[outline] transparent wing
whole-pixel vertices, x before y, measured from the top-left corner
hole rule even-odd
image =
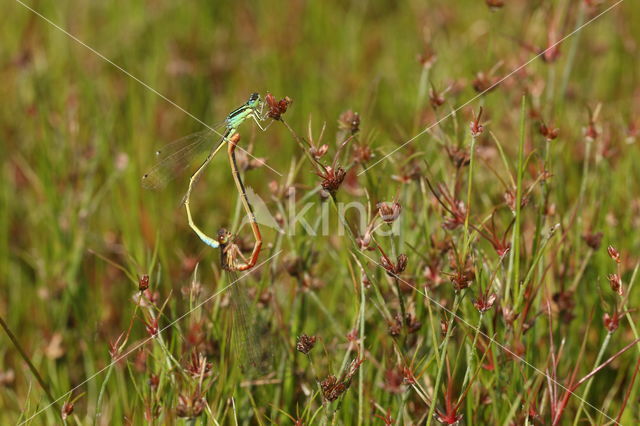
[[[222,137],[218,132],[209,129],[183,137],[166,145],[154,153],[158,162],[146,173],[142,176],[142,184],[145,189],[157,190],[165,187],[167,183],[184,172],[192,163],[194,157],[216,148],[222,141]]]
[[[271,337],[265,322],[260,321],[256,311],[256,307],[251,305],[246,288],[240,288],[242,283],[237,282],[238,278],[236,272],[229,272],[230,283],[233,283],[231,297],[234,317],[233,324],[233,336],[238,354],[238,360],[248,376],[253,379],[270,373],[273,355],[269,347],[274,343],[269,341]]]

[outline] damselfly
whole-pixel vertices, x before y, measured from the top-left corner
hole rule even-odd
[[[143,187],[150,189],[156,189],[164,187],[171,178],[189,166],[191,159],[198,154],[209,151],[205,160],[196,170],[190,179],[187,191],[183,201],[186,209],[189,225],[204,243],[214,248],[219,247],[218,239],[208,236],[194,223],[189,203],[194,185],[206,167],[224,145],[224,141],[228,143],[229,161],[237,188],[245,210],[249,216],[256,242],[251,260],[243,265],[239,265],[238,270],[246,270],[255,265],[261,244],[261,237],[256,222],[252,207],[247,198],[245,189],[241,179],[235,158],[235,150],[239,136],[237,132],[240,125],[248,119],[253,119],[260,129],[265,130],[260,123],[266,119],[262,112],[264,105],[258,93],[253,93],[245,104],[230,113],[223,122],[224,128],[223,133],[218,133],[214,128],[182,138],[168,145],[155,153],[161,159],[150,171],[143,176]],[[236,140],[232,142],[234,136]]]

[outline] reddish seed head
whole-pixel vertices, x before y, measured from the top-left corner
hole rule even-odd
[[[617,274],[609,274],[608,278],[612,290],[622,297],[623,293],[623,292],[621,280],[620,276],[616,273]]]
[[[318,148],[312,146],[309,150],[309,152],[314,158],[319,159],[324,156],[327,153],[328,149],[328,144],[324,144],[319,147],[316,147]]]
[[[609,245],[607,249],[609,255],[617,264],[621,263],[620,253],[613,246]]]
[[[548,33],[547,40],[547,48],[543,50],[542,58],[545,63],[552,63],[556,61],[560,55],[560,44],[556,42],[557,37],[554,30],[550,29]]]
[[[494,304],[496,299],[496,295],[492,293],[491,295],[486,296],[482,293],[473,303],[477,310],[481,313],[485,312],[491,309]]]
[[[338,381],[336,377],[330,374],[327,378],[320,382],[320,386],[325,399],[330,402],[334,401],[340,397],[347,389],[346,385]]]
[[[599,136],[599,132],[596,126],[596,120],[599,114],[600,108],[599,104],[593,112],[589,107],[589,119],[587,127],[584,130],[584,134],[587,139],[594,140]]]
[[[398,316],[397,316],[392,319],[392,320],[388,322],[388,330],[389,334],[393,337],[396,337],[400,335],[402,330],[402,325],[400,320],[399,322]]]
[[[610,332],[608,333],[612,333],[618,328],[619,324],[619,319],[621,315],[616,312],[615,311],[611,317],[607,312],[603,316],[603,321],[605,328]]]
[[[503,257],[509,252],[511,245],[509,242],[504,243],[499,241],[496,243],[492,242],[492,245],[496,252],[501,259]]]
[[[365,250],[374,250],[375,248],[371,246],[372,238],[370,231],[368,229],[362,237],[358,237],[357,236],[356,241],[360,250],[364,251]]]
[[[478,137],[483,133],[484,129],[483,125],[480,122],[481,116],[482,118],[483,109],[481,106],[477,115],[474,119],[474,120],[470,122],[470,128],[472,137],[476,138]]]
[[[366,163],[371,160],[374,155],[371,149],[368,145],[364,144],[358,144],[353,149],[353,161],[361,164]]]
[[[206,407],[206,402],[204,398],[196,391],[190,396],[183,394],[179,395],[178,400],[178,404],[176,407],[176,416],[184,418],[192,418],[199,417],[202,413]]]
[[[157,318],[151,318],[150,320],[146,321],[145,322],[145,327],[147,331],[151,337],[156,337],[158,333],[159,329],[158,321]]]
[[[335,400],[346,391],[346,387],[341,383],[337,383],[337,379],[335,376],[331,375],[321,382],[321,388],[323,392],[323,396],[330,402]]]
[[[125,335],[123,331],[114,341],[109,343],[109,353],[111,357],[111,358],[115,360],[118,356],[120,352],[121,347],[121,341]]]
[[[139,278],[139,291],[144,291],[148,289],[149,287],[149,277],[146,273]]]
[[[395,202],[381,202],[376,205],[379,214],[381,218],[384,222],[389,224],[394,222],[399,216],[402,210],[401,206],[398,202],[394,201]]]
[[[324,173],[316,173],[322,178],[321,187],[330,194],[334,194],[339,188],[344,180],[346,176],[346,172],[343,168],[338,166],[335,170],[331,166],[327,166],[324,171]]]
[[[502,8],[504,5],[504,0],[485,0],[485,2],[490,9],[495,10]]]
[[[474,281],[475,277],[475,272],[471,269],[467,269],[465,270],[456,272],[451,278],[453,286],[456,291],[460,291],[470,286],[473,281]]]
[[[585,233],[582,237],[585,242],[587,246],[594,250],[595,250],[599,249],[603,237],[603,233],[602,232],[598,232],[596,233]]]
[[[159,375],[151,374],[148,380],[148,383],[150,387],[152,390],[156,390],[158,388],[159,382]]]
[[[445,103],[445,99],[444,94],[445,94],[447,90],[446,90],[442,92],[438,92],[433,85],[432,86],[429,91],[429,97],[431,106],[435,109],[437,109],[437,108]]]
[[[267,115],[271,118],[275,120],[280,120],[282,115],[287,111],[288,107],[293,101],[287,96],[279,101],[270,93],[266,93],[265,100],[270,109]]]
[[[407,328],[408,334],[412,334],[416,332],[421,328],[422,324],[415,316],[410,313],[407,313],[405,317],[405,324]]]
[[[395,421],[391,416],[391,411],[389,410],[388,409],[385,415],[386,416],[379,415],[375,415],[375,417],[381,419],[384,423],[385,426],[390,426],[394,424],[396,422]]]
[[[557,128],[553,128],[547,127],[547,126],[543,121],[542,123],[541,121],[539,130],[541,135],[543,136],[549,141],[555,140],[558,137],[559,133],[559,129]]]
[[[189,359],[184,368],[187,373],[193,378],[197,378],[210,376],[212,373],[212,363],[208,362],[207,361],[205,356],[194,351],[191,355]]]
[[[412,385],[416,383],[416,378],[413,372],[410,368],[405,366],[403,369],[404,382],[409,385]]]
[[[62,407],[61,412],[61,416],[63,420],[65,420],[73,413],[74,409],[74,404],[71,402],[65,402]]]
[[[505,202],[512,212],[516,212],[516,190],[515,188],[512,190],[507,190],[503,195]],[[528,204],[529,198],[526,194],[522,194],[521,202],[519,207],[524,208]]]
[[[383,267],[387,272],[388,275],[392,277],[396,277],[402,273],[406,269],[408,261],[408,257],[404,254],[400,254],[397,258],[395,265],[384,253],[381,257],[380,262]]]
[[[462,414],[453,413],[451,414],[444,413],[439,410],[435,410],[437,411],[436,416],[437,420],[441,423],[448,425],[454,425],[459,423],[463,416]]]
[[[423,53],[417,55],[417,59],[420,64],[425,68],[431,68],[436,61],[437,57],[436,53],[427,45]]]
[[[348,110],[341,114],[338,120],[338,127],[342,130],[347,130],[351,135],[355,134],[359,131],[360,121],[360,117],[358,113],[351,110]]]
[[[408,262],[408,258],[405,254],[401,254],[397,257],[396,270],[398,274],[403,272],[406,268]]]
[[[448,322],[443,318],[440,322],[441,334],[443,337],[446,336],[447,332],[448,332],[449,326]]]
[[[593,140],[595,140],[599,134],[593,123],[590,123],[584,132],[586,138]]]
[[[313,348],[317,340],[316,336],[309,336],[303,333],[298,339],[296,346],[296,350],[304,354],[308,354]]]

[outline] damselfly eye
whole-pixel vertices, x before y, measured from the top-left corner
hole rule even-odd
[[[257,101],[261,98],[260,97],[259,93],[252,93],[249,99],[249,103],[252,103]]]

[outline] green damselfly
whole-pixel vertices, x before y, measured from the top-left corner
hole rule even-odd
[[[253,119],[261,129],[265,130],[260,123],[266,119],[262,112],[263,104],[258,93],[253,93],[245,104],[228,114],[223,123],[225,129],[222,135],[212,129],[185,137],[168,145],[156,153],[161,159],[150,171],[143,176],[143,187],[150,189],[163,188],[171,178],[189,166],[193,157],[208,150],[208,155],[191,177],[187,191],[183,201],[187,212],[189,225],[204,243],[214,248],[221,248],[221,266],[227,273],[229,281],[232,285],[232,294],[231,299],[234,312],[234,336],[237,348],[242,355],[243,366],[252,372],[263,373],[270,357],[270,351],[265,343],[255,311],[250,305],[247,293],[239,288],[237,272],[250,269],[256,264],[262,243],[262,239],[252,206],[248,198],[237,164],[235,153],[240,136],[238,129],[241,124],[248,119]],[[216,238],[208,236],[194,223],[189,203],[194,184],[207,166],[224,145],[225,141],[228,148],[228,158],[234,182],[250,222],[255,239],[254,249],[249,260],[245,259],[233,240],[232,234],[226,232],[219,232]]]
[[[190,178],[188,188],[183,200],[187,214],[189,225],[204,243],[214,248],[220,247],[217,239],[207,235],[194,223],[189,203],[193,187],[205,168],[224,145],[224,141],[229,144],[229,160],[233,175],[245,209],[249,216],[257,243],[262,243],[251,205],[247,198],[245,189],[240,177],[235,158],[235,149],[237,142],[230,143],[242,123],[252,118],[262,131],[266,129],[260,124],[266,119],[262,112],[264,104],[258,93],[253,93],[245,104],[232,111],[221,124],[225,127],[223,133],[219,133],[214,128],[182,138],[168,145],[155,153],[161,159],[149,172],[143,175],[143,187],[150,189],[158,189],[164,187],[169,180],[189,166],[193,157],[208,150],[208,155]],[[240,270],[248,269],[254,265],[257,258],[256,254],[253,264]]]

